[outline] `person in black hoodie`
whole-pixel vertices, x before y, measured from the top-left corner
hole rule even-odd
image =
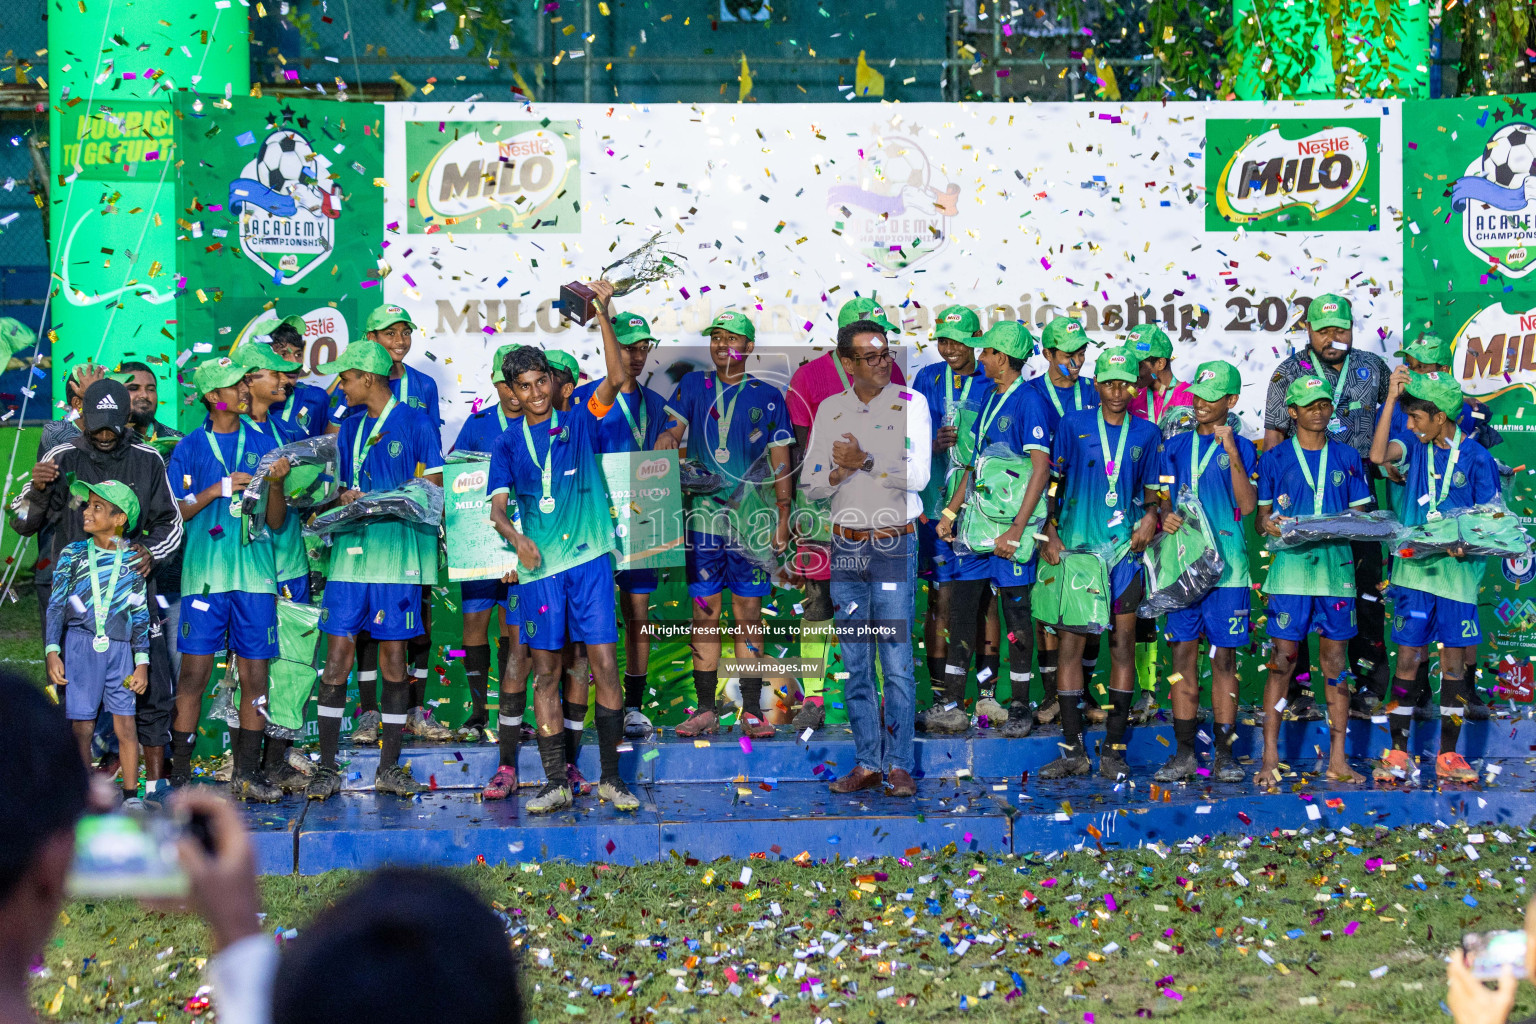
[[[46,451],[33,468],[31,478],[12,503],[18,531],[23,537],[49,531],[52,546],[43,554],[52,563],[67,544],[85,539],[81,509],[69,501],[68,479],[91,484],[118,479],[138,496],[142,510],[136,527],[125,534],[135,554],[130,566],[148,579],[158,563],[171,559],[180,548],[183,535],[182,520],[174,501],[162,457],[129,427],[130,397],[126,386],[114,379],[101,379],[89,385],[83,397],[80,419],[81,432]],[[139,731],[149,777],[156,780],[163,776],[165,735],[169,724],[165,693],[143,708]]]

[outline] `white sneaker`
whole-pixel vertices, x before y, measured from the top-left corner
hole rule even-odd
[[[430,742],[446,742],[453,739],[453,731],[433,719],[431,711],[422,707],[409,709],[404,729],[405,733]]]
[[[630,708],[625,710],[624,721],[624,734],[627,738],[638,739],[649,737],[654,731],[653,723],[643,712],[635,708]]]
[[[312,776],[316,769],[316,762],[311,761],[308,756],[296,748],[290,747],[287,753],[286,760],[287,765],[306,777]]]
[[[1007,709],[991,695],[987,695],[978,700],[974,706],[973,713],[975,717],[985,716],[989,719],[989,723],[995,726],[1000,725],[1008,720],[1009,714]]]

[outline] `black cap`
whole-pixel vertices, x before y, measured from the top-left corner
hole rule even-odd
[[[104,428],[111,428],[120,435],[125,429],[129,418],[130,404],[128,391],[124,385],[113,379],[103,379],[92,384],[85,393],[82,408],[82,427],[85,434],[92,434]]]

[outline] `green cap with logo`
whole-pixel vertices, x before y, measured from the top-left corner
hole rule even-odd
[[[1453,419],[1460,415],[1464,401],[1463,392],[1452,374],[1437,371],[1424,374],[1411,374],[1409,382],[1405,387],[1405,393],[1415,398],[1430,402]]]
[[[717,328],[743,336],[750,341],[755,341],[755,326],[751,320],[745,313],[734,310],[726,310],[716,315],[709,325],[701,334],[708,336]]]
[[[839,329],[857,321],[866,320],[876,323],[887,333],[900,333],[900,329],[888,319],[882,305],[872,298],[859,297],[845,302],[840,308],[837,319]]]
[[[1307,312],[1307,324],[1315,330],[1329,327],[1352,327],[1352,309],[1348,300],[1341,296],[1332,293],[1319,296],[1309,304]]]
[[[263,369],[287,372],[300,369],[302,364],[282,359],[276,354],[270,343],[248,340],[231,352],[231,358],[237,363],[249,370],[259,370]]]
[[[956,341],[971,347],[975,346],[976,340],[975,333],[981,329],[979,316],[967,306],[953,305],[944,309],[938,314],[934,330],[934,337]]]
[[[492,381],[505,381],[503,375],[503,368],[506,356],[512,352],[525,346],[514,343],[501,346],[494,352],[491,370]]]
[[[990,327],[980,339],[972,339],[980,348],[989,348],[1016,359],[1027,360],[1034,354],[1036,339],[1024,324],[1016,320],[1002,320]]]
[[[364,372],[388,376],[393,368],[393,361],[388,351],[379,343],[363,339],[350,343],[337,360],[319,364],[316,368],[316,372],[322,375],[338,374],[346,370],[359,370]]]
[[[419,330],[404,307],[393,304],[386,304],[377,307],[368,314],[365,323],[365,332],[381,330],[397,322],[403,322],[414,330]]]
[[[573,383],[579,383],[580,375],[579,366],[576,358],[571,354],[561,350],[551,349],[545,349],[544,353],[547,361],[552,369],[559,369],[567,371],[571,376]]]
[[[233,386],[241,381],[248,371],[247,367],[228,357],[221,357],[217,359],[206,361],[198,366],[193,375],[193,385],[198,395],[205,395],[214,390]]]
[[[1189,393],[1206,401],[1214,402],[1224,397],[1240,394],[1241,388],[1241,377],[1237,368],[1226,361],[1215,360],[1203,363],[1197,368],[1194,380],[1189,387]]]
[[[306,330],[306,322],[302,316],[290,315],[283,318],[269,317],[256,324],[249,330],[248,338],[266,337],[281,326],[285,325],[296,331],[302,338]]]
[[[1332,391],[1322,378],[1315,376],[1305,376],[1294,380],[1288,387],[1285,394],[1285,406],[1305,407],[1321,400],[1332,401]]]
[[[1096,382],[1121,381],[1135,384],[1139,378],[1139,354],[1125,347],[1109,349],[1099,355],[1095,363],[1094,377]]]
[[[654,335],[647,320],[638,314],[621,312],[613,316],[612,321],[617,339],[621,345],[628,346],[644,341],[655,342],[659,340]]]
[[[130,531],[136,527],[140,511],[140,504],[132,489],[122,482],[110,480],[94,484],[76,480],[70,484],[70,495],[77,500],[86,501],[90,493],[94,493],[123,512],[127,518],[125,530]]]
[[[1045,325],[1042,332],[1041,343],[1043,348],[1070,353],[1078,351],[1086,347],[1089,340],[1081,322],[1066,316],[1057,316]]]
[[[1157,358],[1170,358],[1173,353],[1172,341],[1160,326],[1154,323],[1138,325],[1130,331],[1124,347],[1135,352],[1140,359]]]
[[[1403,348],[1397,353],[1425,364],[1450,366],[1453,356],[1450,345],[1438,336],[1431,334],[1425,334]]]

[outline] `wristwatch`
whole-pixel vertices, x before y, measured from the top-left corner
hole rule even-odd
[[[874,466],[874,459],[872,455],[867,455],[866,458],[861,466],[861,470],[867,472],[871,472]]]

